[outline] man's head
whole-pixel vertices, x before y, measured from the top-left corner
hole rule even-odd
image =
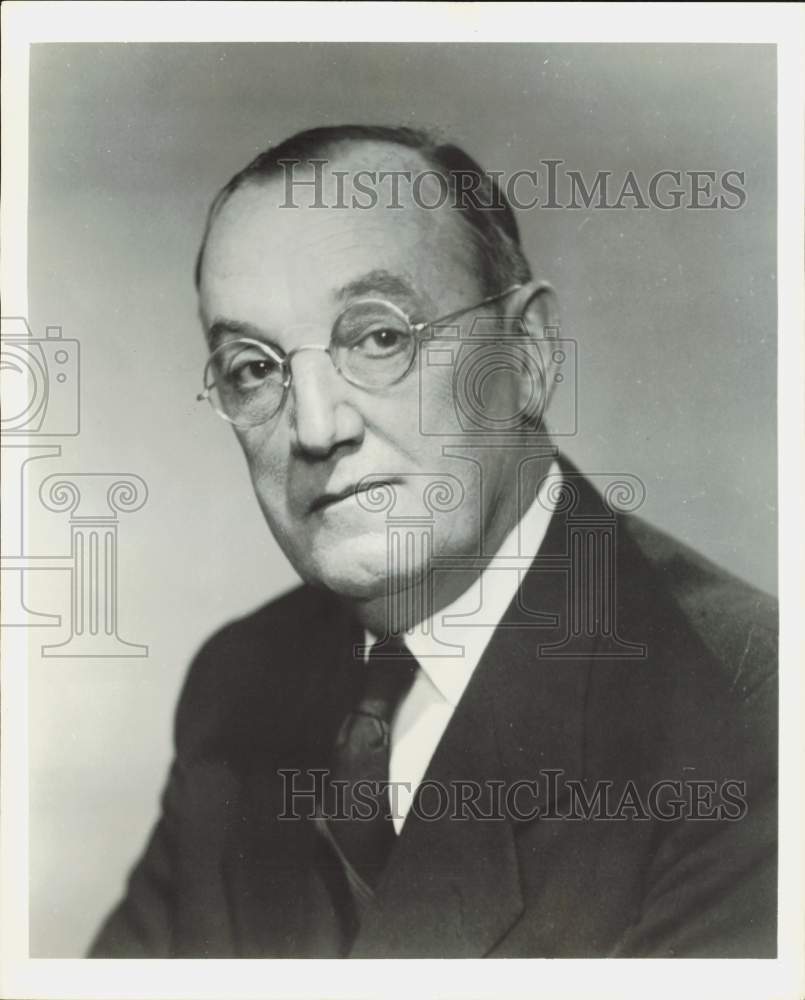
[[[424,374],[417,358],[406,376],[381,389],[359,387],[343,377],[323,351],[297,349],[328,346],[333,325],[346,306],[384,299],[414,326],[466,308],[515,285],[515,290],[493,307],[469,312],[460,319],[462,337],[478,316],[522,317],[534,334],[555,320],[551,291],[531,282],[513,214],[492,180],[465,153],[413,131],[354,126],[303,133],[260,156],[225,187],[213,204],[196,268],[201,316],[211,349],[244,337],[271,346],[277,356],[293,354],[286,366],[291,380],[281,409],[263,424],[236,428],[262,510],[281,547],[303,578],[363,602],[384,597],[390,574],[385,512],[375,511],[355,486],[368,478],[390,485],[396,496],[393,516],[414,518],[426,512],[422,497],[429,483],[448,480],[464,491],[454,508],[435,515],[434,555],[462,556],[493,551],[517,520],[514,450],[480,447],[462,459],[444,455],[446,437],[422,431],[423,414],[432,429],[455,427],[455,374],[449,365]],[[485,377],[481,395],[491,421],[526,410],[533,393],[533,373],[499,362]],[[479,179],[475,197],[456,197],[468,171]],[[372,331],[372,352],[387,350],[389,335]],[[428,554],[413,554],[405,573],[415,573]],[[396,175],[404,184],[379,186]],[[373,182],[375,198],[366,194]]]

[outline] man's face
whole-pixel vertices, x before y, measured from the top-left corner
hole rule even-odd
[[[420,431],[420,408],[426,409],[429,427],[455,427],[452,367],[429,371],[420,399],[419,359],[402,381],[378,392],[348,384],[322,351],[304,351],[291,358],[293,382],[282,410],[266,424],[237,431],[261,508],[280,546],[303,579],[360,600],[383,596],[390,575],[386,525],[388,511],[368,510],[367,497],[354,489],[367,475],[392,486],[396,497],[393,517],[429,514],[422,497],[428,485],[449,474],[463,484],[464,498],[453,510],[434,514],[434,555],[478,554],[481,525],[488,540],[499,540],[514,522],[511,460],[503,449],[481,449],[472,462],[443,456],[444,438]],[[286,353],[302,345],[328,345],[334,320],[347,305],[368,298],[387,299],[415,322],[433,319],[484,298],[466,231],[452,208],[429,210],[414,205],[405,188],[400,193],[401,208],[389,208],[383,194],[376,209],[311,207],[313,192],[306,188],[293,191],[296,207],[286,207],[286,180],[280,177],[261,184],[249,184],[230,197],[213,225],[204,256],[200,292],[201,317],[208,335],[214,331],[216,341],[246,335],[268,342]],[[416,156],[386,145],[365,144],[340,154],[331,167],[337,170],[425,168]],[[512,413],[518,388],[514,375],[495,379],[493,405]],[[337,196],[330,173],[325,175],[325,203],[333,206]],[[422,552],[408,560],[406,574],[421,567]],[[432,191],[422,196],[432,205],[436,199]],[[460,321],[471,325],[475,313]]]

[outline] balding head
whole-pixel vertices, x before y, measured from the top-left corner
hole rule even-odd
[[[400,212],[407,191],[409,207],[415,206],[427,212],[450,207],[462,225],[461,235],[474,256],[474,265],[484,292],[491,295],[514,283],[523,283],[530,279],[530,269],[520,247],[520,237],[515,217],[494,176],[486,172],[468,155],[456,145],[441,143],[425,131],[385,126],[342,125],[304,131],[261,153],[222,188],[211,207],[196,265],[197,286],[211,226],[232,194],[245,186],[282,177],[285,207],[309,203],[317,194],[316,186],[330,169],[330,190],[320,197],[320,207],[351,205],[355,195],[357,205],[367,210],[376,207]]]

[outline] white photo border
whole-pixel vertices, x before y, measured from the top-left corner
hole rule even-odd
[[[29,45],[39,42],[351,41],[768,43],[776,45],[778,61],[778,427],[779,510],[780,652],[781,671],[779,953],[777,960],[439,960],[376,961],[222,960],[69,960],[28,958],[28,872],[27,633],[22,628],[4,636],[2,670],[2,857],[0,861],[0,995],[4,997],[69,998],[294,998],[387,997],[595,996],[667,998],[729,995],[732,999],[805,996],[802,956],[803,926],[803,686],[799,667],[805,661],[803,581],[805,577],[803,459],[805,455],[803,312],[803,44],[805,21],[802,4],[608,4],[398,3],[391,38],[388,6],[382,3],[155,3],[7,2],[2,8],[2,107],[4,128],[2,194],[2,290],[4,314],[27,315],[26,236]]]

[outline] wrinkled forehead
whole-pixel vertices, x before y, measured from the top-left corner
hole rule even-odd
[[[475,265],[476,257],[466,224],[444,196],[444,184],[416,153],[367,143],[333,154],[322,163],[288,165],[271,179],[249,182],[226,200],[211,228],[201,271],[201,301],[204,314],[249,310],[253,315],[267,309],[316,313],[338,301],[342,290],[367,273],[380,270],[399,277],[417,291],[424,308],[443,302],[461,301],[478,290],[481,284]]]

